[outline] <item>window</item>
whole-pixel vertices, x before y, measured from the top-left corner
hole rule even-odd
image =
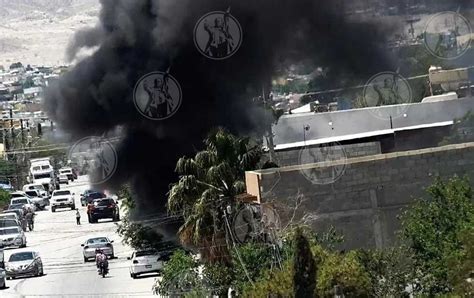
[[[95,201],[95,205],[100,206],[107,206],[113,204],[114,204],[114,200],[112,199],[105,199],[103,200],[99,200]]]
[[[26,199],[12,199],[11,204],[29,204],[29,203],[28,199],[24,198]]]
[[[158,255],[156,254],[158,253],[154,250],[147,250],[145,251],[137,251],[135,255],[135,257],[148,256]]]
[[[49,174],[38,174],[34,175],[34,179],[40,179],[51,178],[51,174],[47,173]]]
[[[87,242],[87,244],[102,244],[102,243],[104,244],[109,242],[107,238],[103,237],[101,238],[97,238],[89,239]]]
[[[19,253],[16,253],[11,255],[9,259],[9,262],[18,262],[30,260],[34,259],[34,254],[31,252],[23,252]]]
[[[15,234],[19,233],[19,232],[18,228],[14,227],[16,228],[12,228],[4,229],[0,230],[0,235],[6,235]]]
[[[7,228],[14,227],[18,227],[18,222],[16,220],[6,219],[0,219],[0,228]],[[11,230],[9,234],[17,233],[17,229],[16,231],[11,232]]]
[[[50,168],[50,166],[48,165],[43,165],[45,166],[41,166],[42,171],[43,170],[46,170]]]
[[[53,195],[54,196],[70,195],[71,193],[70,191],[66,190],[64,191],[55,191]]]

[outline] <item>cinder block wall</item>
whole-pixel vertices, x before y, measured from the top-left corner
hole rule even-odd
[[[348,158],[373,155],[380,154],[381,150],[380,142],[368,142],[364,143],[341,145],[344,150],[347,157]],[[277,163],[280,167],[296,165],[300,164],[299,159],[299,155],[302,148],[292,148],[294,149],[281,150],[275,152]],[[307,146],[311,148],[315,146]]]
[[[347,159],[344,173],[335,183],[324,185],[313,184],[301,173],[302,169],[327,169],[339,163],[298,165],[250,172],[246,174],[257,176],[260,181],[260,194],[262,203],[273,203],[280,215],[284,224],[293,215],[291,210],[298,198],[303,200],[295,215],[295,221],[303,220],[318,231],[323,231],[332,225],[344,235],[345,241],[341,248],[380,247],[392,245],[396,240],[396,233],[400,225],[396,215],[415,198],[425,195],[424,188],[430,185],[436,176],[449,177],[455,174],[462,176],[466,174],[473,179],[474,173],[474,143],[466,143],[433,148],[352,158]]]

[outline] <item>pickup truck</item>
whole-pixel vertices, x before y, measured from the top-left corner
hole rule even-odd
[[[75,210],[76,209],[75,205],[74,194],[69,190],[55,190],[52,194],[50,201],[50,207],[52,212],[55,212],[57,208],[71,208],[71,210]]]

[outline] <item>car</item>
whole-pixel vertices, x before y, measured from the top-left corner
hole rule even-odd
[[[33,251],[24,251],[11,254],[5,266],[7,279],[13,279],[18,277],[35,276],[40,276],[44,275],[43,264],[41,258],[37,252]]]
[[[19,220],[19,218],[17,214],[18,213],[12,212],[7,212],[3,211],[5,212],[0,213],[0,219],[10,219]]]
[[[45,199],[49,198],[48,192],[44,187],[42,184],[34,183],[36,184],[27,184],[23,186],[23,191],[25,192],[31,190],[35,190],[39,191],[40,195]]]
[[[21,209],[10,209],[2,211],[2,214],[9,214],[13,213],[17,215],[17,219],[20,220],[24,215],[24,211]],[[11,205],[10,206],[11,208]]]
[[[131,257],[126,258],[131,261],[130,268],[129,266],[130,276],[134,279],[141,274],[150,273],[156,273],[160,274],[162,272],[164,264],[168,257],[169,254],[159,253],[155,250],[139,250],[132,253]]]
[[[30,197],[30,199],[34,205],[35,205],[38,210],[44,210],[47,204],[45,198],[43,198],[38,190],[28,190],[24,192]]]
[[[21,209],[23,207],[33,209],[31,210],[36,211],[37,208],[36,207],[32,200],[28,197],[24,196],[25,197],[15,197],[11,199],[10,204],[11,205],[15,205],[17,206],[22,205]],[[19,209],[21,208],[16,208]]]
[[[0,268],[0,289],[5,289],[6,287],[6,271],[2,268]]]
[[[70,207],[72,211],[76,209],[75,205],[74,194],[69,190],[55,190],[52,194],[50,201],[51,211],[55,212],[57,208],[65,208]]]
[[[96,254],[95,252],[98,248],[102,250],[106,256],[110,257],[111,259],[115,258],[113,245],[111,244],[115,241],[111,240],[110,240],[106,237],[94,237],[96,238],[91,238],[87,240],[82,244],[81,245],[83,248],[83,254],[84,262],[88,262],[91,258],[95,259]]]
[[[66,175],[68,180],[73,181],[75,180],[74,175],[72,168],[68,167],[66,167],[59,169],[59,171],[60,176],[62,175]]]
[[[0,218],[0,228],[18,227],[22,228],[21,227],[21,224],[19,220],[15,219],[7,218]]]
[[[96,199],[106,198],[106,196],[104,193],[98,192],[90,192],[86,195],[81,197],[81,204],[82,206],[86,206],[92,202]]]
[[[88,219],[89,223],[96,223],[99,219],[110,218],[114,221],[120,221],[119,207],[117,203],[113,199],[109,198],[103,198],[101,199],[97,199],[93,201],[87,205],[87,211]]]
[[[0,239],[2,242],[3,247],[17,247],[21,248],[26,247],[27,241],[26,242],[26,237],[23,231],[20,227],[9,227],[7,228],[0,228]]]
[[[68,175],[62,174],[61,173],[58,177],[58,180],[59,184],[69,184],[69,180],[67,176]]]

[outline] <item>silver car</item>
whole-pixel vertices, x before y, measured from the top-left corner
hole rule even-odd
[[[0,228],[0,240],[2,244],[0,246],[7,247],[26,247],[26,237],[23,231],[20,227],[9,227],[5,228]]]
[[[5,266],[7,279],[20,277],[27,276],[42,276],[44,273],[43,268],[43,264],[41,258],[37,252],[29,251],[20,252],[14,253],[10,256],[8,261]]]
[[[84,247],[83,252],[83,254],[84,262],[88,262],[91,258],[95,260],[96,253],[96,249],[101,249],[104,253],[104,254],[112,259],[115,258],[113,244],[112,246],[113,241],[110,240],[106,237],[94,237],[96,238],[91,238],[86,241],[80,246]]]

